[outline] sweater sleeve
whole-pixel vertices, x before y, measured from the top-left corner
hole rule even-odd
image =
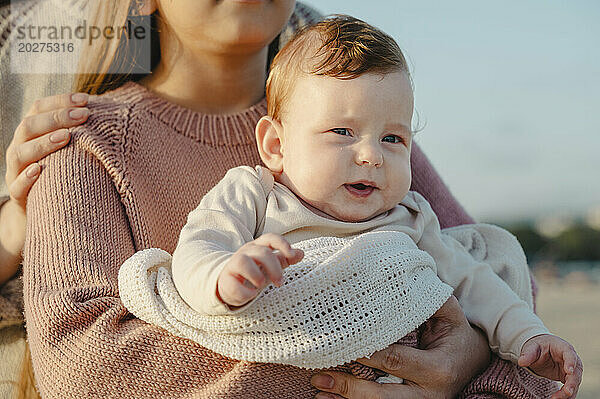
[[[254,239],[265,215],[267,200],[261,177],[254,169],[246,166],[230,169],[224,178],[204,196],[198,207],[189,214],[186,225],[182,229],[177,246],[173,254],[172,267],[173,280],[181,297],[193,309],[201,314],[214,315],[232,313],[231,309],[217,298],[216,293],[218,276],[229,259],[239,247]],[[235,312],[243,311],[251,302],[242,307],[236,308]],[[268,173],[263,169],[260,174]]]
[[[426,156],[417,144],[413,143],[411,152],[412,180],[411,191],[415,191],[419,193],[427,199],[439,219],[439,222],[442,228],[474,223],[474,221],[467,213],[452,194],[430,162]]]
[[[134,244],[124,208],[109,172],[90,151],[91,146],[74,137],[69,145],[41,161],[43,171],[30,193],[27,206],[28,225],[24,255],[24,302],[28,336],[38,388],[43,397],[56,398],[107,397],[147,398],[166,397],[196,397],[211,384],[219,380],[234,364],[188,340],[175,337],[163,330],[133,317],[119,299],[117,277],[120,264],[134,253]]]
[[[493,270],[489,264],[477,260],[469,254],[460,242],[446,234],[442,234],[437,218],[427,201],[417,194],[413,194],[419,206],[423,232],[417,244],[419,248],[427,252],[434,258],[440,279],[454,288],[454,293],[462,307],[468,320],[484,330],[487,336],[491,349],[504,359],[516,362],[520,354],[522,346],[528,339],[541,334],[547,334],[548,330],[532,310]]]

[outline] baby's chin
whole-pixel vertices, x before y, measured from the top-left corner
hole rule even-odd
[[[337,206],[327,209],[322,209],[321,212],[327,213],[331,218],[339,221],[353,223],[366,222],[384,215],[386,215],[400,203],[402,199],[390,203],[390,200],[382,201],[376,201],[370,203],[360,204],[352,204],[350,207],[345,204],[342,206]]]
[[[298,195],[296,196],[302,204],[316,215],[332,220],[351,223],[365,222],[378,217],[381,215],[386,214],[397,205],[400,201],[395,201],[390,205],[388,200],[384,203],[380,202],[377,205],[371,202],[360,205],[356,203],[348,206],[348,203],[340,204],[338,199],[334,204],[325,202],[318,203],[307,200]]]
[[[366,222],[388,212],[390,210],[378,210],[374,212],[362,212],[358,211],[350,212],[336,212],[332,210],[330,213],[320,211],[327,215],[331,219],[340,221],[344,222],[353,223]]]
[[[364,214],[353,212],[349,212],[341,211],[335,208],[331,209],[321,209],[306,201],[299,197],[298,197],[303,204],[311,211],[315,214],[324,218],[337,221],[352,223],[367,221],[378,216],[381,212],[372,213],[368,214]]]
[[[366,222],[375,218],[387,212],[386,210],[385,212],[381,212],[364,217],[358,217],[354,216],[354,217],[343,218],[339,218],[337,219],[344,222],[355,223]]]

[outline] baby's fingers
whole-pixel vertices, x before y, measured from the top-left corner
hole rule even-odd
[[[255,243],[261,245],[269,247],[274,250],[276,250],[286,258],[287,264],[294,264],[301,260],[303,256],[303,252],[298,249],[293,249],[289,243],[280,235],[272,233],[268,233],[261,236],[255,240]]]
[[[575,397],[577,393],[582,380],[583,370],[583,366],[581,360],[574,350],[566,352],[563,358],[565,359],[564,366],[566,373],[562,390],[567,394],[567,398]]]
[[[550,398],[551,399],[568,399],[575,398],[576,393],[577,395],[577,390],[575,390],[571,388],[566,385],[563,385],[560,390],[554,393]]]
[[[242,283],[244,279],[248,281],[257,288],[261,288],[265,283],[265,277],[262,271],[258,266],[254,260],[252,256],[242,254],[237,261],[235,267],[230,270],[230,274],[237,276],[239,282]]]
[[[562,354],[563,362],[563,366],[565,374],[570,375],[568,374],[573,374],[577,371],[578,365],[582,370],[582,363],[574,348],[570,345],[565,343],[567,347]]]
[[[242,283],[245,281],[237,276],[226,273],[219,278],[217,285],[217,293],[221,300],[227,304],[233,306],[241,306],[247,303],[256,296],[258,291],[256,288],[248,286]]]
[[[247,251],[247,255],[251,257],[257,263],[262,266],[262,271],[269,281],[271,281],[277,286],[281,286],[283,279],[282,269],[287,265],[281,264],[279,259],[275,253],[267,246],[256,245]]]

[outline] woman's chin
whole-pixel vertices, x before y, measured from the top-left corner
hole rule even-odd
[[[240,19],[231,20],[222,28],[220,33],[221,39],[233,44],[240,45],[250,45],[255,46],[268,45],[281,31],[285,25],[285,20],[280,24],[274,24],[273,21],[263,21],[262,18],[238,18]]]
[[[288,0],[220,0],[222,10],[215,10],[216,14],[222,23],[218,25],[219,34],[226,38],[237,39],[239,44],[245,43],[258,44],[262,42],[268,44],[277,36],[285,26],[293,11],[295,2]]]

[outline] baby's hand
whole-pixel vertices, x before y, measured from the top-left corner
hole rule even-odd
[[[582,362],[572,345],[558,337],[547,334],[543,334],[531,338],[524,344],[517,364],[522,367],[527,367],[537,374],[550,379],[563,382],[564,384],[562,388],[552,395],[551,399],[562,399],[575,398],[582,378],[583,368]]]
[[[298,262],[305,256],[300,249],[292,249],[289,243],[279,235],[271,233],[267,233],[239,248],[229,260],[219,275],[217,282],[217,295],[221,301],[231,306],[242,306],[254,298],[262,288],[272,281],[278,288],[282,283],[283,276],[282,272],[287,266]]]

